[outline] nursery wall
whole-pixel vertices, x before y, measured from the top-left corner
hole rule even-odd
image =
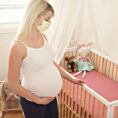
[[[3,28],[1,24],[0,31],[0,81],[5,79],[6,75],[7,77],[8,67],[8,61],[9,47],[12,40],[13,40],[16,33],[17,27],[17,25],[13,25],[12,23],[12,29],[8,24],[6,29],[5,27]]]

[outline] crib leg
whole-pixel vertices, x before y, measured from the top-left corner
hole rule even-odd
[[[107,118],[113,118],[114,112],[114,107],[112,106],[110,106],[108,107]]]
[[[86,74],[86,71],[84,71],[82,78],[84,78]]]
[[[72,75],[75,76],[81,73],[83,71],[80,71],[74,74]]]

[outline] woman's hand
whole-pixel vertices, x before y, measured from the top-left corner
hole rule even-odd
[[[75,84],[79,84],[79,85],[83,86],[83,84],[84,82],[78,79],[71,78],[71,80],[70,81]]]
[[[54,97],[45,97],[41,98],[37,98],[39,99],[34,103],[40,104],[43,104],[44,105],[48,104],[56,98]]]

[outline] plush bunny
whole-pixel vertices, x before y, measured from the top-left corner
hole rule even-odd
[[[3,83],[2,85],[1,92],[1,99],[3,103],[3,109],[8,109],[17,108],[21,108],[19,97],[18,95],[11,91],[8,87],[8,82],[7,78],[6,78]]]
[[[89,57],[90,45],[94,44],[92,43],[89,43],[87,44],[78,45],[77,43],[77,47],[79,50],[79,58],[78,56],[77,61],[78,71],[80,71],[76,73],[72,76],[74,76],[84,71],[82,78],[84,78],[86,74],[86,71],[90,71],[94,69],[94,67],[91,63],[91,61]]]

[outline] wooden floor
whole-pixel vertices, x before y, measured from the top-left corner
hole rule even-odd
[[[2,102],[0,100],[0,118],[25,118],[23,114],[23,111],[21,110],[14,110],[10,111],[6,110],[7,111],[3,110],[2,109]]]
[[[14,110],[10,111],[6,110],[8,111],[3,110],[2,107],[1,94],[0,97],[0,118],[25,118],[23,113],[22,109],[18,110]],[[0,81],[0,84],[3,84],[4,81]]]
[[[6,111],[8,112],[3,112],[2,116],[0,117],[3,118],[24,118],[23,112],[21,111]]]

